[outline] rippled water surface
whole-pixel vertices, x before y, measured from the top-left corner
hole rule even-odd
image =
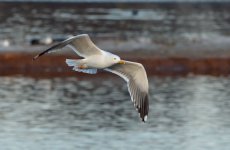
[[[129,149],[144,150],[150,149],[165,150],[215,150],[219,149],[224,150],[229,150],[230,146],[229,139],[230,141],[230,103],[229,99],[230,93],[230,78],[220,78],[204,76],[197,77],[177,78],[150,78],[150,113],[148,123],[142,123],[139,119],[137,114],[130,100],[125,83],[120,78],[92,79],[61,78],[51,79],[37,79],[17,77],[0,77],[0,141],[1,149],[6,150],[62,150],[85,149],[96,149],[100,150],[115,149],[113,150],[121,149],[125,150]]]
[[[220,38],[225,38],[230,35],[230,15],[228,7],[230,3],[220,3],[208,4],[204,3],[203,5],[197,4],[180,4],[175,3],[169,4],[156,3],[149,6],[145,5],[141,6],[134,4],[129,5],[125,7],[121,4],[104,6],[105,5],[84,5],[82,6],[74,3],[71,5],[62,5],[55,3],[48,4],[36,3],[21,3],[13,5],[5,4],[1,3],[0,6],[1,11],[0,18],[0,42],[8,39],[11,45],[22,45],[29,42],[34,39],[39,38],[53,37],[57,39],[65,39],[67,35],[76,35],[82,33],[87,33],[95,35],[100,35],[104,36],[125,38],[138,37],[148,37],[147,42],[154,41],[157,43],[164,41],[166,45],[167,41],[172,44],[174,40],[180,40],[187,39],[196,42],[196,38],[199,37],[209,38],[211,35],[216,40]],[[145,38],[140,40],[146,40]]]

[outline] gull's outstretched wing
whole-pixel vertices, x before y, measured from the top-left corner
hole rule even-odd
[[[83,57],[85,57],[93,55],[101,54],[102,52],[102,50],[95,45],[91,40],[89,36],[86,34],[80,34],[82,35],[75,36],[61,42],[51,47],[37,55],[33,58],[34,60],[41,56],[45,54],[56,50],[64,47],[68,45],[69,46],[80,56]]]
[[[148,90],[148,81],[147,77],[146,72],[142,64],[128,61],[125,61],[125,64],[117,64],[105,69],[105,70],[113,73],[118,75],[124,79],[127,83],[129,92],[131,97],[131,99],[138,111],[143,122],[144,120],[144,123],[147,119],[147,117],[149,109]]]

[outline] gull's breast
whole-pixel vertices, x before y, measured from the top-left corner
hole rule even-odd
[[[103,69],[111,66],[112,64],[111,62],[107,61],[108,60],[104,57],[106,56],[100,55],[96,55],[88,57],[87,56],[85,63],[86,61],[86,65],[90,68],[94,68]]]

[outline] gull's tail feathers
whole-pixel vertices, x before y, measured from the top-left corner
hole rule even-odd
[[[97,73],[97,69],[92,68],[88,69],[82,69],[78,68],[81,64],[81,60],[67,59],[66,60],[66,64],[71,67],[73,67],[73,69],[74,71],[86,73],[91,74],[96,74]]]
[[[70,59],[66,59],[66,64],[71,67],[75,67],[80,65],[80,60]]]
[[[91,74],[96,74],[97,73],[97,69],[85,69],[73,68],[74,71],[86,73]]]

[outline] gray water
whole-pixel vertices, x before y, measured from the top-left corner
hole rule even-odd
[[[111,3],[118,2],[138,2],[142,3],[149,2],[187,2],[187,0],[0,0],[0,2],[81,2],[79,3],[84,2],[113,2]],[[188,2],[229,2],[229,0],[191,0]]]
[[[198,77],[174,78],[162,78],[150,77],[150,113],[147,123],[142,123],[130,100],[126,85],[122,79],[109,77],[104,79],[99,78],[95,79],[66,78],[44,79],[36,79],[20,77],[0,77],[0,150],[65,150],[82,149],[105,150],[110,149],[115,150],[119,149],[124,150],[130,149],[137,150],[141,149],[144,150],[154,149],[161,150],[230,150],[230,103],[229,99],[230,93],[230,77],[223,77],[196,76]]]
[[[149,5],[140,6],[135,4],[125,5],[89,5],[79,5],[76,3],[70,4],[66,3],[62,4],[58,3],[45,4],[41,3],[1,3],[0,6],[1,11],[0,16],[0,48],[5,45],[10,46],[28,45],[35,39],[39,39],[44,40],[52,38],[57,39],[64,39],[71,35],[75,35],[83,33],[87,33],[91,36],[111,38],[117,42],[124,40],[131,39],[137,40],[133,43],[144,43],[144,45],[150,43],[166,45],[170,46],[187,42],[194,44],[207,43],[201,46],[203,47],[214,43],[210,48],[220,45],[220,47],[228,47],[230,31],[229,10],[229,3],[180,3],[157,3]],[[219,47],[214,49],[220,49]]]

